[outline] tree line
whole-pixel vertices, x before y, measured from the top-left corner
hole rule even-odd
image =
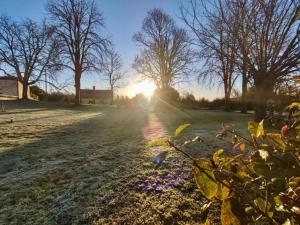
[[[192,76],[197,76],[199,83],[221,84],[224,90],[225,110],[229,105],[233,90],[236,85],[241,85],[243,106],[241,111],[246,112],[247,91],[250,87],[255,89],[254,105],[256,121],[266,117],[266,101],[277,92],[287,88],[292,76],[299,72],[300,53],[299,22],[299,2],[292,0],[214,0],[210,1],[200,0],[190,0],[180,6],[180,18],[185,25],[185,29],[178,27],[173,18],[161,9],[154,9],[149,11],[143,22],[141,30],[133,35],[133,40],[140,48],[140,52],[136,57],[132,66],[142,77],[151,80],[159,90],[172,89],[176,83],[186,81]],[[46,8],[49,16],[40,23],[28,19],[20,22],[13,21],[10,17],[0,16],[0,70],[6,74],[16,75],[23,84],[25,89],[30,85],[42,80],[43,74],[47,74],[51,77],[58,71],[65,69],[71,70],[74,74],[75,94],[75,103],[80,105],[80,87],[82,74],[88,72],[95,71],[103,73],[108,81],[112,90],[118,87],[120,81],[124,76],[120,56],[114,48],[111,39],[104,31],[105,24],[103,15],[93,0],[63,0],[59,1],[49,0]],[[23,98],[29,97],[24,90]]]
[[[111,39],[106,35],[103,29],[105,25],[103,15],[97,7],[95,1],[85,0],[63,0],[59,1],[49,0],[46,7],[49,17],[43,19],[43,23],[38,23],[30,19],[18,22],[9,17],[4,15],[0,17],[0,69],[4,74],[16,76],[23,85],[23,98],[28,100],[27,87],[41,81],[50,82],[42,79],[44,74],[51,78],[59,71],[66,69],[72,71],[74,75],[75,97],[75,104],[80,105],[80,87],[82,74],[88,72],[94,71],[103,73],[108,80],[112,90],[116,87],[118,82],[122,77],[120,57],[113,47]]]
[[[298,1],[290,0],[214,0],[210,1],[200,0],[189,0],[188,4],[182,4],[180,8],[180,17],[187,29],[181,29],[176,26],[173,19],[161,10],[155,9],[149,12],[143,23],[142,30],[134,36],[134,40],[143,47],[139,56],[135,58],[134,68],[146,77],[152,79],[158,88],[166,88],[190,75],[197,75],[200,83],[207,81],[211,83],[221,82],[224,91],[225,103],[225,108],[230,105],[230,98],[235,86],[241,80],[243,106],[241,112],[247,112],[247,89],[253,86],[255,93],[253,101],[255,113],[255,118],[258,122],[267,115],[267,100],[274,96],[275,92],[286,88],[285,84],[290,84],[291,78],[299,72],[300,53],[299,22],[300,10]],[[199,68],[195,70],[195,62]]]

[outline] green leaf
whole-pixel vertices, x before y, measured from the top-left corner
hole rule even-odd
[[[178,137],[184,130],[190,126],[190,124],[182,124],[184,125],[180,125],[176,130],[175,133],[175,137]]]
[[[213,172],[210,167],[210,161],[205,159],[199,159],[195,161],[193,165],[193,170],[195,177],[196,183],[198,187],[202,193],[206,198],[211,199],[216,195],[218,190],[218,186],[216,182],[214,182],[215,178]],[[206,172],[205,173],[198,168],[199,167]]]
[[[264,213],[265,212],[267,212],[268,216],[271,217],[273,216],[273,212],[270,211],[271,207],[271,204],[263,199],[264,198],[256,198],[258,199],[254,200],[255,205],[260,209],[260,211]]]
[[[300,103],[296,102],[294,102],[288,106],[287,105],[287,109],[290,109],[288,110],[295,108],[299,108],[300,110]]]
[[[157,139],[159,140],[153,140],[148,142],[147,146],[148,148],[157,147],[169,146],[169,144],[167,140],[161,139]]]
[[[266,177],[270,177],[270,169],[268,165],[266,163],[262,158],[259,152],[256,152],[252,159],[253,161],[253,168],[255,172],[257,175],[261,175]]]
[[[286,145],[283,141],[281,137],[281,134],[273,133],[267,133],[267,137],[269,141],[273,144],[275,148],[284,149],[285,149]]]
[[[214,163],[218,165],[220,161],[220,155],[225,151],[222,149],[217,150],[215,153],[214,152],[213,159]]]
[[[251,136],[256,136],[257,126],[258,128],[258,123],[257,123],[253,121],[249,121],[248,124],[248,130]]]
[[[257,123],[253,121],[249,121],[248,124],[248,130],[251,135],[251,136],[258,137],[263,136],[264,134],[264,122],[263,120],[259,123]]]
[[[216,195],[216,199],[217,198],[220,200],[224,200],[228,197],[230,193],[230,189],[228,188],[224,185],[220,183],[218,183],[218,190]],[[225,181],[222,181],[227,184],[229,184]]]
[[[265,132],[264,131],[264,120],[262,120],[258,125],[256,133],[256,137],[258,137],[263,136]]]
[[[222,205],[221,212],[221,221],[222,225],[240,225],[241,223],[237,216],[232,212],[232,207],[230,199],[225,199],[227,200],[224,200]]]

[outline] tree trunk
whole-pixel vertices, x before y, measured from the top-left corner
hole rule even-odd
[[[242,91],[241,106],[241,113],[247,113],[247,85],[248,83],[247,78],[247,74],[245,73],[243,73],[242,78]]]
[[[78,106],[79,106],[81,102],[80,99],[80,80],[81,74],[78,72],[76,72],[75,75],[75,105]]]
[[[23,81],[23,85],[22,83],[23,87],[22,94],[22,99],[24,100],[28,100],[29,96],[28,95],[28,90],[29,84],[28,86],[28,81]]]
[[[258,122],[265,118],[267,115],[267,100],[272,96],[274,85],[274,83],[267,79],[260,79],[262,80],[255,81],[255,102],[254,100],[255,121]],[[267,76],[261,75],[262,76],[266,77]]]
[[[113,87],[111,87],[112,95],[111,105],[113,105],[114,101],[114,91]]]
[[[228,91],[226,87],[225,89],[225,94],[224,101],[225,99],[224,106],[224,110],[226,111],[230,111],[231,110],[230,103],[230,96],[229,89]]]

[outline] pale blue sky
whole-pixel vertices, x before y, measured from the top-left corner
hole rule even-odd
[[[138,79],[138,75],[130,68],[135,56],[139,53],[139,48],[133,43],[132,38],[133,34],[137,32],[141,28],[143,20],[147,14],[148,11],[154,8],[161,8],[171,15],[179,26],[183,26],[183,24],[178,17],[180,4],[186,2],[186,0],[96,0],[100,10],[103,12],[106,22],[106,31],[112,36],[116,49],[120,53],[123,62],[124,68],[128,73],[129,79],[128,86],[119,90],[119,94],[127,93],[131,83]],[[16,19],[30,18],[37,21],[47,15],[45,7],[47,0],[0,0],[0,13],[10,16]],[[211,90],[203,85],[201,86],[197,84],[195,80],[191,79],[190,84],[185,84],[177,87],[181,92],[185,91],[192,92],[195,96],[200,97],[213,98],[217,96],[222,96],[222,89],[215,87],[211,89]],[[100,75],[90,74],[85,74],[82,79],[82,88],[91,88],[94,84],[98,88],[106,88],[107,84],[100,78]],[[72,76],[67,73],[63,76]]]

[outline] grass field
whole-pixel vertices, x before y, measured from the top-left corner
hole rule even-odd
[[[205,200],[196,189],[190,169],[190,162],[179,155],[173,154],[160,169],[156,170],[152,159],[163,149],[145,149],[148,140],[164,137],[172,133],[178,125],[188,122],[192,124],[189,132],[202,136],[209,140],[214,136],[221,122],[229,124],[235,124],[238,129],[245,133],[246,122],[251,116],[234,113],[229,113],[214,111],[188,111],[184,112],[176,111],[166,114],[141,111],[134,109],[93,106],[84,106],[79,108],[57,105],[47,105],[39,103],[21,103],[12,102],[6,104],[6,112],[0,112],[0,224],[64,224],[199,224],[201,217],[199,210]],[[210,156],[217,148],[222,147],[222,143],[209,141],[196,149],[186,150],[196,156]]]

